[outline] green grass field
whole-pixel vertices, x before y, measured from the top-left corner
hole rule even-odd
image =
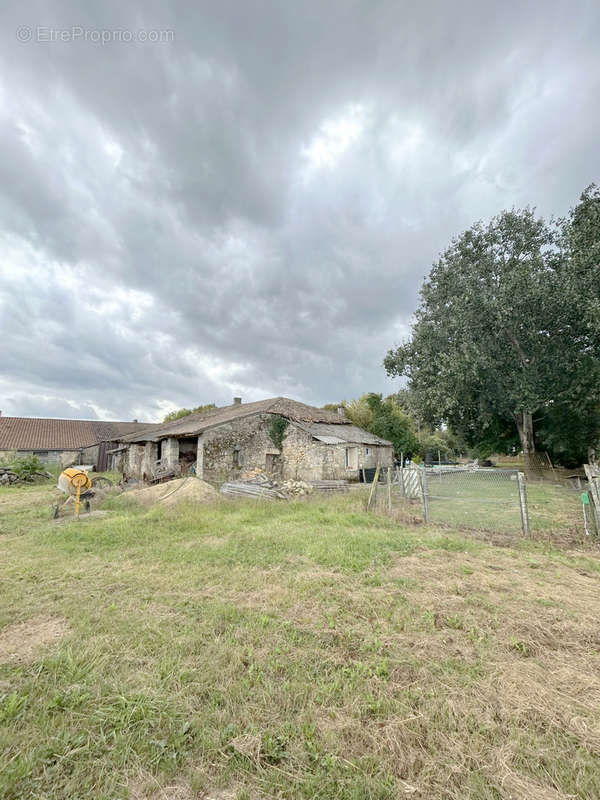
[[[0,489],[0,798],[92,800],[303,798],[378,800],[390,798],[549,798],[600,798],[600,560],[597,547],[515,539],[496,546],[470,534],[420,525],[409,526],[363,511],[361,494],[294,503],[235,502],[141,511],[122,498],[109,499],[107,517],[56,523],[49,519],[52,489]],[[563,510],[555,508],[553,527],[563,526]]]

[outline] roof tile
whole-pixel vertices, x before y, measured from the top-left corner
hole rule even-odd
[[[117,422],[90,420],[10,417],[0,416],[0,450],[76,450],[92,446],[103,441],[116,441],[126,434],[151,427],[148,423]]]

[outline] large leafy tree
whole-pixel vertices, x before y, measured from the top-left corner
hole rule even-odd
[[[599,320],[591,274],[599,263],[580,254],[574,270],[574,252],[582,250],[575,242],[575,222],[581,217],[582,238],[591,237],[597,198],[594,194],[593,211],[574,211],[560,237],[530,210],[504,212],[486,224],[478,223],[453,241],[425,280],[410,342],[389,351],[383,363],[389,375],[408,375],[412,395],[419,400],[424,417],[434,424],[443,420],[475,447],[491,437],[497,429],[506,438],[508,422],[513,425],[525,454],[535,452],[534,416],[561,409],[561,413],[582,413],[591,395],[598,392]],[[583,302],[584,314],[577,312]]]

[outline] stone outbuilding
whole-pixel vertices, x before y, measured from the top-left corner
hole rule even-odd
[[[150,428],[148,423],[65,419],[0,416],[0,455],[7,459],[15,455],[19,457],[34,455],[46,464],[64,467],[74,464],[94,465],[97,471],[106,470],[109,465],[109,452],[124,435]]]
[[[339,408],[337,413],[313,407],[282,397],[244,404],[239,397],[229,406],[191,415],[123,437],[120,448],[123,455],[121,466],[127,477],[150,480],[169,470],[185,472],[194,467],[198,477],[216,483],[238,477],[245,469],[260,468],[281,479],[316,480],[339,479],[359,480],[361,469],[393,465],[393,449],[391,443],[353,425]]]

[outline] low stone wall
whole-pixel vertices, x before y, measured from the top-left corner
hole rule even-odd
[[[58,450],[40,451],[26,450],[28,451],[0,451],[0,460],[4,453],[20,458],[34,455],[44,464],[60,466],[64,468],[74,463],[79,463],[81,450],[68,450],[62,451]],[[95,461],[85,461],[85,456],[86,450],[83,450],[82,463],[95,463]]]

